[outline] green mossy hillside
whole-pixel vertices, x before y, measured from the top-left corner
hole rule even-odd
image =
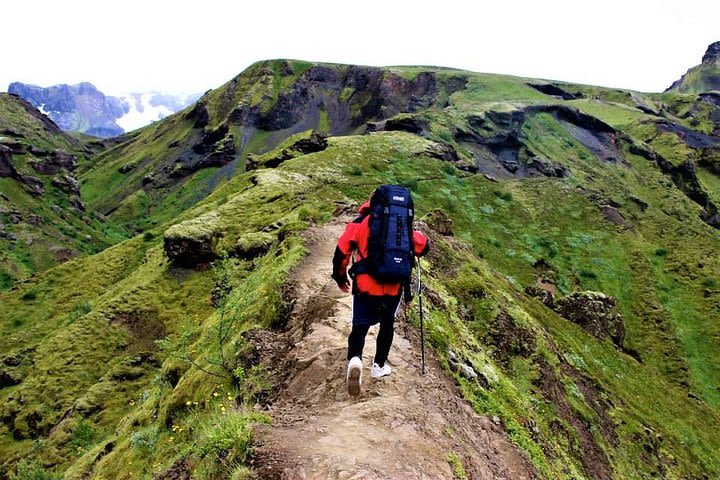
[[[105,148],[105,143],[86,138],[77,138],[64,133],[50,120],[21,98],[0,92],[0,150],[2,154],[0,170],[0,291],[12,287],[15,283],[76,256],[96,253],[125,238],[122,232],[106,224],[82,203],[75,179],[75,169],[87,164],[96,152]]]
[[[476,412],[492,417],[530,458],[542,478],[713,478],[719,476],[720,368],[715,360],[720,353],[720,236],[711,219],[720,185],[714,165],[716,113],[698,98],[673,93],[650,94],[445,69],[398,67],[380,69],[278,60],[258,63],[184,112],[154,124],[96,157],[94,166],[82,169],[82,199],[110,216],[104,227],[138,233],[103,250],[45,271],[0,294],[0,367],[7,382],[0,391],[0,464],[2,471],[72,478],[168,478],[175,474],[203,478],[244,478],[249,475],[253,423],[272,421],[253,407],[266,401],[271,375],[255,362],[251,339],[283,327],[293,295],[288,275],[306,254],[302,231],[361,204],[379,183],[400,183],[413,191],[419,225],[431,237],[432,253],[422,262],[429,343]],[[594,336],[558,313],[547,300],[589,290],[613,297],[625,331],[620,341]],[[453,235],[442,235],[422,225],[423,216],[432,211],[451,222]],[[395,85],[393,100],[354,82],[362,76],[377,85]],[[323,132],[323,145],[310,151],[292,149],[316,130]],[[447,457],[458,477],[464,476],[458,451]],[[309,90],[325,103],[302,102]]]

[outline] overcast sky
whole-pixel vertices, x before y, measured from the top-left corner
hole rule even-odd
[[[434,65],[650,91],[662,91],[690,67],[699,63],[707,45],[720,39],[720,0],[604,0],[600,1],[438,0],[433,2],[396,0],[326,1],[168,1],[106,0],[102,1],[20,0],[2,3],[0,34],[0,90],[4,91],[12,80],[44,85],[90,81],[107,94],[155,90],[171,93],[201,92],[220,86],[258,59],[289,58],[371,65]]]

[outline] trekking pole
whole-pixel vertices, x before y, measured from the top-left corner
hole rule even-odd
[[[424,337],[423,312],[422,302],[422,298],[421,277],[420,259],[418,257],[417,262],[417,291],[419,307],[420,325],[421,347],[421,374],[425,375],[425,360]]]

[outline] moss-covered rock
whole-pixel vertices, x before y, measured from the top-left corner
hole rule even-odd
[[[280,145],[275,149],[263,155],[247,155],[247,169],[251,170],[262,167],[271,168],[276,168],[285,161],[299,156],[322,151],[326,149],[328,145],[327,136],[314,130],[309,130],[298,134],[291,137]]]
[[[449,236],[453,235],[453,230],[452,228],[453,224],[452,219],[448,217],[446,213],[440,209],[435,209],[427,214],[424,219],[425,223],[439,234]]]
[[[216,229],[218,221],[218,215],[212,212],[200,217],[174,225],[164,232],[164,252],[168,259],[175,265],[192,268],[200,264],[209,262],[217,257],[216,246],[221,235]]]
[[[235,251],[238,256],[245,259],[251,259],[263,255],[270,249],[277,239],[276,235],[268,232],[252,232],[241,236],[237,241]]]
[[[622,346],[625,333],[624,323],[622,314],[617,311],[615,298],[608,296],[601,292],[585,291],[573,293],[566,297],[555,301],[554,309],[562,316],[582,327],[595,337],[602,338],[608,337],[618,346]]]

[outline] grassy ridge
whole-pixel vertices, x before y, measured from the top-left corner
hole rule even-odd
[[[267,113],[312,64],[291,61],[292,75],[281,62],[263,62],[204,97],[208,125],[197,129],[190,109],[143,130],[132,139],[101,154],[83,176],[83,199],[112,216],[104,228],[144,231],[97,254],[68,262],[0,295],[3,306],[0,345],[11,360],[3,369],[23,381],[1,390],[0,466],[76,478],[148,478],[170,471],[192,471],[194,478],[245,478],[251,423],[268,419],[250,412],[268,385],[262,368],[249,363],[246,332],[278,324],[287,310],[284,281],[305,254],[300,233],[311,223],[329,219],[337,204],[360,203],[379,183],[400,183],[412,188],[419,216],[439,208],[453,220],[454,237],[433,236],[434,253],[425,264],[430,308],[429,336],[442,361],[476,411],[495,417],[546,478],[694,478],[719,476],[717,427],[720,423],[720,368],[713,361],[720,348],[717,322],[720,236],[699,218],[701,208],[653,161],[634,152],[644,143],[676,166],[697,155],[674,135],[657,133],[658,117],[637,109],[637,102],[664,109],[665,120],[690,128],[694,100],[675,94],[655,95],[561,84],[576,100],[562,100],[539,92],[527,79],[437,69],[441,82],[467,74],[467,88],[448,94],[424,110],[400,117],[427,121],[422,135],[399,131],[329,137],[327,149],[308,154],[293,153],[277,167],[245,172],[224,166],[203,169],[160,188],[142,187],[143,177],[226,121],[237,104],[249,105]],[[562,178],[505,176],[496,178],[461,171],[483,152],[462,139],[457,130],[469,131],[489,113],[508,112],[530,106],[572,106],[622,131],[613,144],[615,160],[600,159],[595,141],[552,110],[528,111],[516,133],[520,163],[546,158],[566,172]],[[621,346],[593,337],[524,292],[542,280],[553,284],[561,296],[580,290],[597,290],[614,297],[625,320],[625,340]],[[232,255],[207,269],[187,270],[171,265],[163,253],[161,234],[173,224],[180,233],[200,224],[217,236],[216,252]],[[239,152],[268,152],[259,159],[277,159],[288,147],[288,131],[246,133],[234,123],[233,139],[247,141]],[[269,252],[252,260],[232,257],[249,234],[271,239]],[[716,174],[700,166],[698,178],[710,198],[720,197]],[[485,379],[479,384],[459,375],[450,360],[454,355],[473,367]],[[438,159],[438,141],[456,148],[457,163]],[[412,80],[427,69],[393,67],[393,75]],[[499,121],[477,134],[489,138],[506,134]],[[697,110],[697,127],[707,131],[710,111]],[[454,452],[456,465],[473,452]],[[348,100],[356,94],[350,89],[336,94]],[[118,169],[129,163],[135,166],[122,175]],[[212,304],[221,291],[226,303]],[[316,127],[330,119],[319,114]]]

